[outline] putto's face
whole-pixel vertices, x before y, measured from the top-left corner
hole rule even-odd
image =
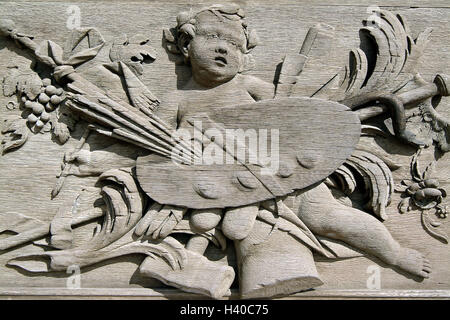
[[[230,81],[242,68],[243,62],[243,54],[246,43],[246,39],[241,22],[225,19],[221,20],[210,12],[204,12],[197,15],[196,34],[191,41],[188,48],[188,53],[192,68],[194,79],[204,85],[208,86],[212,86]]]

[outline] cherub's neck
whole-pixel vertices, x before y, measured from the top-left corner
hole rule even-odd
[[[185,86],[184,90],[185,89],[192,90],[207,90],[224,86],[225,87],[231,85],[232,85],[236,82],[239,75],[237,75],[230,80],[225,82],[217,82],[213,80],[207,79],[209,80],[198,78],[193,75]]]

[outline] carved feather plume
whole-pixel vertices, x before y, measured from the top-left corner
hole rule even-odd
[[[128,103],[117,98],[103,94],[99,89],[92,93],[85,92],[72,84],[67,85],[74,93],[68,91],[66,104],[69,108],[91,123],[95,123],[96,125],[94,130],[99,133],[105,135],[133,144],[137,146],[154,152],[164,157],[171,158],[176,158],[182,162],[189,163],[193,162],[193,159],[185,155],[193,155],[193,151],[185,144],[181,143],[180,147],[187,148],[187,152],[180,156],[172,152],[178,141],[173,136],[173,130],[153,113],[152,108],[152,96],[150,92],[143,91],[138,82],[135,82],[136,86],[133,92],[133,98],[137,107],[133,106]]]
[[[386,10],[375,9],[367,20],[363,20],[363,27],[359,30],[360,47],[350,50],[347,65],[337,65],[335,61],[340,61],[333,49],[337,36],[333,27],[322,24],[317,25],[309,30],[299,53],[287,55],[284,59],[277,85],[277,96],[299,96],[322,97],[330,100],[341,101],[369,92],[376,92],[383,91],[391,93],[396,92],[405,86],[407,82],[412,80],[417,71],[419,60],[428,42],[432,29],[428,28],[424,31],[414,40],[410,33],[404,17]]]
[[[129,68],[125,63],[119,62],[124,78],[126,84],[126,88],[132,105],[144,112],[151,113],[156,109],[160,102]]]
[[[376,9],[370,19],[363,21],[364,27],[360,29],[360,48],[351,51],[348,64],[345,68],[341,81],[339,91],[333,98],[337,100],[346,99],[369,92],[380,91],[395,93],[406,85],[417,73],[419,61],[432,30],[428,28],[420,34],[415,41],[411,35],[404,17],[386,10]]]

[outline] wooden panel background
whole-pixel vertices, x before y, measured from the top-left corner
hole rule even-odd
[[[273,81],[275,70],[285,53],[298,51],[309,27],[321,22],[334,26],[341,45],[335,48],[336,59],[345,61],[349,49],[359,45],[358,32],[362,20],[368,16],[367,7],[375,5],[402,13],[406,17],[414,36],[427,27],[434,28],[429,45],[426,50],[421,74],[430,81],[436,72],[450,74],[450,2],[446,0],[410,1],[360,1],[356,4],[343,0],[315,1],[269,1],[236,1],[245,7],[249,26],[256,30],[262,43],[252,51],[257,65],[251,73],[267,81]],[[195,2],[178,0],[169,2],[163,1],[112,1],[106,2],[84,1],[60,2],[38,1],[2,1],[0,5],[0,16],[14,20],[19,30],[29,33],[40,39],[48,39],[63,44],[69,31],[66,26],[68,5],[76,4],[81,10],[81,26],[98,28],[110,46],[116,34],[124,33],[130,35],[141,33],[148,36],[151,44],[158,54],[156,62],[145,66],[143,81],[161,100],[187,78],[188,70],[174,65],[169,59],[162,45],[162,28],[174,26],[177,13],[190,7]],[[341,297],[373,295],[383,297],[405,295],[410,297],[421,296],[450,296],[450,247],[429,236],[422,227],[419,213],[399,214],[396,207],[400,194],[395,194],[392,203],[388,208],[389,219],[385,224],[397,240],[402,244],[422,251],[431,260],[433,267],[431,278],[420,282],[381,264],[381,292],[375,293],[366,292],[367,267],[381,262],[365,258],[356,258],[330,262],[319,260],[317,268],[325,284],[313,293],[298,294],[294,297],[310,296],[317,297],[337,296]],[[84,186],[92,186],[97,178],[85,178],[69,177],[59,197],[51,201],[50,197],[64,152],[72,149],[77,140],[71,140],[63,146],[53,143],[48,133],[35,135],[19,150],[0,157],[0,200],[2,213],[12,212],[23,213],[49,222],[65,199],[72,197]],[[136,270],[142,257],[134,256],[120,258],[110,262],[83,270],[81,277],[83,292],[77,291],[82,296],[118,296],[145,296],[162,297],[161,292],[173,297],[189,297],[193,296],[172,290],[158,288],[163,286],[158,281],[141,277]],[[20,253],[31,253],[41,249],[27,244],[18,250],[11,250],[0,255],[0,296],[33,296],[46,295],[42,288],[62,288],[48,290],[49,295],[71,295],[71,291],[65,290],[67,274],[61,273],[33,275],[4,266],[6,262]],[[0,40],[0,76],[5,75],[8,66],[15,62],[26,66],[30,61],[12,46]],[[450,193],[450,154],[439,160],[437,170],[442,187]],[[408,166],[413,150],[405,147],[398,158],[404,167],[394,173],[396,182],[409,177]],[[0,95],[0,121],[4,120],[13,114],[4,107],[10,99]],[[443,101],[439,107],[440,112],[450,119],[450,101]],[[85,234],[92,231],[92,225],[86,225],[76,232],[80,241]],[[104,48],[96,61],[108,62],[108,48]],[[433,159],[433,150],[426,150],[423,154],[424,161]],[[450,225],[446,220],[443,228],[450,235]],[[81,68],[88,68],[93,65],[88,63]],[[215,1],[202,2],[210,5]],[[154,287],[155,291],[143,288]],[[112,288],[105,291],[100,288]]]

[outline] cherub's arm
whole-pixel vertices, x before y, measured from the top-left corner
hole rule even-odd
[[[79,176],[92,176],[99,175],[108,170],[113,168],[128,167],[133,167],[137,157],[147,154],[149,152],[132,144],[117,141],[106,146],[103,142],[103,147],[97,148],[93,151],[85,149],[65,153],[64,162],[73,164],[69,174]],[[175,92],[168,95],[161,105],[156,109],[154,114],[167,124],[170,128],[177,129],[178,103],[178,96]],[[96,145],[95,141],[90,140],[90,144]]]
[[[269,99],[273,99],[275,92],[275,88],[274,84],[264,81],[256,77],[248,75],[242,75],[242,79],[244,87],[246,88],[248,92],[256,101]]]
[[[126,144],[122,142],[117,142],[102,149],[91,151],[87,149],[77,150],[79,151],[67,152],[64,156],[64,162],[73,164],[70,169],[69,174],[79,176],[95,176],[100,175],[104,172],[111,169],[117,168],[134,167],[137,156],[147,155],[148,151],[129,144]]]

